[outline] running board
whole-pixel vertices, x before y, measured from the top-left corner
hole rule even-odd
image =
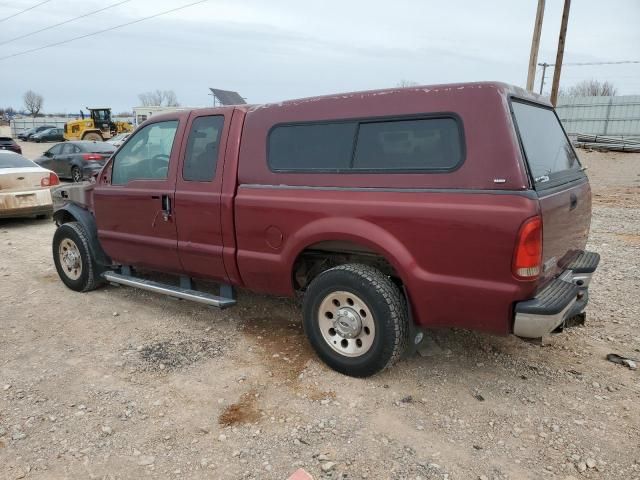
[[[230,307],[236,304],[236,299],[222,297],[199,291],[161,283],[149,280],[121,274],[113,271],[106,271],[101,276],[107,281],[113,283],[137,288],[173,297],[205,304],[223,309]]]

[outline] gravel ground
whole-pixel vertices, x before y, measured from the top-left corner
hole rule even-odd
[[[343,377],[319,363],[302,335],[299,309],[293,302],[241,292],[238,307],[223,312],[128,288],[106,287],[87,294],[71,292],[59,281],[51,260],[50,243],[54,228],[50,221],[18,220],[0,222],[0,478],[90,478],[107,479],[158,478],[283,479],[302,466],[317,479],[640,479],[640,373],[604,360],[608,352],[640,357],[640,329],[638,291],[640,284],[640,154],[581,153],[594,186],[594,214],[589,248],[602,253],[602,263],[593,282],[587,324],[550,338],[541,347],[510,337],[497,337],[470,332],[444,330],[433,333],[429,355],[411,357],[373,378],[362,380]]]

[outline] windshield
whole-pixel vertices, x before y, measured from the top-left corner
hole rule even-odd
[[[536,185],[545,183],[578,171],[581,166],[577,157],[561,126],[560,122],[551,108],[514,101],[512,106],[521,141],[532,176]]]
[[[0,153],[0,168],[30,168],[39,166],[33,162],[18,154],[10,153]]]

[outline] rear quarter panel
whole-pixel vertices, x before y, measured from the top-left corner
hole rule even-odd
[[[257,188],[240,186],[236,199],[237,259],[244,284],[254,290],[280,295],[293,294],[292,267],[298,255],[308,246],[324,240],[341,240],[367,247],[385,257],[399,274],[407,289],[416,323],[431,327],[441,326],[471,328],[497,333],[506,333],[511,330],[512,302],[529,297],[535,288],[533,282],[516,282],[511,273],[511,262],[518,229],[523,219],[536,214],[537,201],[524,195],[379,191],[358,191],[337,189]],[[276,232],[283,238],[280,245],[273,241]]]

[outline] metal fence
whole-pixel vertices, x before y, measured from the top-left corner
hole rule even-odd
[[[10,121],[11,135],[15,138],[20,133],[31,128],[44,125],[49,125],[60,128],[64,128],[65,123],[70,119],[65,117],[39,117],[35,118],[29,117],[24,117],[22,118],[14,119]]]
[[[577,97],[560,97],[556,109],[558,115],[569,135],[581,134],[640,137],[640,95],[623,96]]]
[[[80,117],[39,117],[35,118],[29,117],[24,117],[10,120],[11,136],[16,138],[19,133],[34,127],[45,125],[50,125],[54,127],[63,128],[66,122],[74,120]],[[123,117],[115,116],[111,118],[114,121],[121,121],[131,123],[133,124],[133,117]],[[85,118],[89,118],[87,115]]]

